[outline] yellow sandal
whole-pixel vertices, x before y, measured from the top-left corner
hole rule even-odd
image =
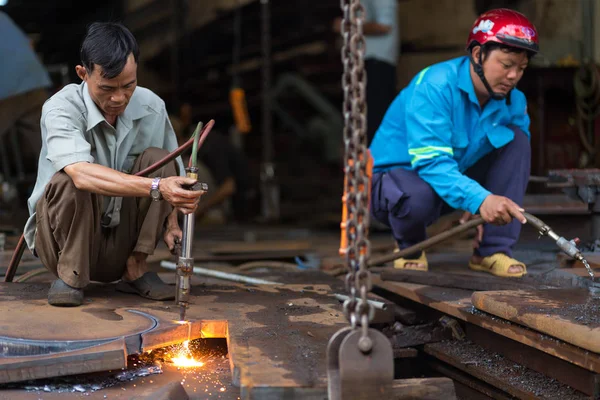
[[[418,259],[411,259],[399,258],[394,261],[394,268],[399,269],[415,270],[427,272],[428,270],[428,263],[424,250]],[[407,263],[417,264],[417,267],[413,266],[409,267],[406,266]],[[398,250],[393,251],[398,253]],[[423,267],[419,265],[425,265]]]
[[[475,264],[470,261],[469,264],[469,268],[476,271],[481,271],[488,272],[496,276],[503,277],[514,277],[519,278],[527,273],[525,264],[514,259],[502,253],[497,253],[483,258],[480,264]],[[508,273],[509,268],[514,265],[522,266],[523,271],[518,273]]]

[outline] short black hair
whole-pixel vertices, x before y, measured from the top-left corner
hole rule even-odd
[[[130,54],[133,54],[136,63],[138,62],[139,54],[139,48],[136,40],[131,32],[123,25],[119,23],[109,22],[95,22],[89,26],[81,47],[80,54],[81,60],[88,73],[92,73],[95,65],[102,67],[102,76],[108,79],[112,79],[121,73],[124,68]]]
[[[492,51],[499,49],[505,52],[513,53],[517,53],[519,54],[525,52],[529,61],[535,54],[534,52],[524,49],[512,46],[507,45],[502,43],[493,42],[489,42],[481,46],[482,58],[485,60]]]

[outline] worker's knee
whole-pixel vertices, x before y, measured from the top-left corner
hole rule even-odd
[[[416,172],[400,169],[396,169],[385,173],[375,174],[373,178],[372,194],[373,192],[372,213],[376,219],[383,222],[388,218],[425,222],[431,218],[439,208],[441,203],[439,198],[430,185],[420,178]]]
[[[428,225],[434,221],[439,213],[440,203],[441,205],[439,198],[429,184],[424,184],[411,189],[402,207],[403,211],[401,213],[405,219],[407,219],[419,225],[423,224]]]
[[[154,162],[158,161],[168,155],[170,153],[166,150],[161,148],[154,147],[150,147],[145,150],[144,150],[140,156],[141,157],[148,160],[150,162]]]
[[[531,146],[529,137],[519,128],[513,125],[508,126],[514,133],[514,139],[509,143],[513,149],[525,155],[530,155],[531,151]]]
[[[91,192],[83,191],[78,189],[70,176],[65,171],[59,171],[53,175],[46,189],[46,198],[60,197],[62,201],[79,201],[83,199],[87,199],[91,197]]]
[[[153,147],[149,147],[141,153],[135,163],[138,168],[134,167],[134,171],[140,171],[150,166],[164,158],[169,154],[169,151],[161,148]],[[173,160],[158,169],[154,176],[169,176],[178,175],[178,170],[176,162]]]
[[[55,174],[47,185],[44,192],[43,199],[37,202],[36,209],[38,216],[49,215],[50,220],[55,221],[73,221],[76,215],[81,215],[81,212],[85,212],[86,217],[93,215],[87,213],[97,213],[101,203],[101,196],[90,192],[78,189],[69,175],[63,171],[60,171]],[[65,232],[68,229],[64,228]]]
[[[59,171],[52,176],[49,183],[53,185],[58,186],[64,189],[69,190],[70,188],[75,189],[76,189],[72,179],[71,178],[67,173],[63,171]]]
[[[425,224],[431,222],[432,217],[438,213],[439,205],[439,198],[428,184],[424,184],[404,189],[399,197],[388,203],[388,207],[389,217],[404,220],[408,223]]]

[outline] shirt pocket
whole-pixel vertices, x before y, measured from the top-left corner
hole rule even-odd
[[[499,148],[503,147],[514,139],[514,132],[507,125],[509,124],[506,122],[501,122],[492,124],[486,134],[487,137],[491,145],[495,148]]]

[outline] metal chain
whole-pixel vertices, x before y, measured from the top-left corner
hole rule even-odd
[[[341,31],[343,38],[342,57],[343,67],[342,84],[344,95],[343,107],[345,159],[345,200],[347,211],[347,218],[345,222],[347,237],[347,247],[345,251],[348,272],[345,281],[349,297],[344,304],[344,312],[353,329],[360,325],[362,334],[359,344],[360,350],[366,353],[372,349],[372,342],[368,334],[368,326],[374,315],[374,308],[366,299],[372,285],[370,272],[366,269],[370,252],[370,243],[368,239],[369,217],[369,198],[370,179],[367,173],[368,157],[366,139],[366,84],[367,78],[364,66],[365,41],[363,33],[364,9],[360,0],[340,0],[343,16]]]

